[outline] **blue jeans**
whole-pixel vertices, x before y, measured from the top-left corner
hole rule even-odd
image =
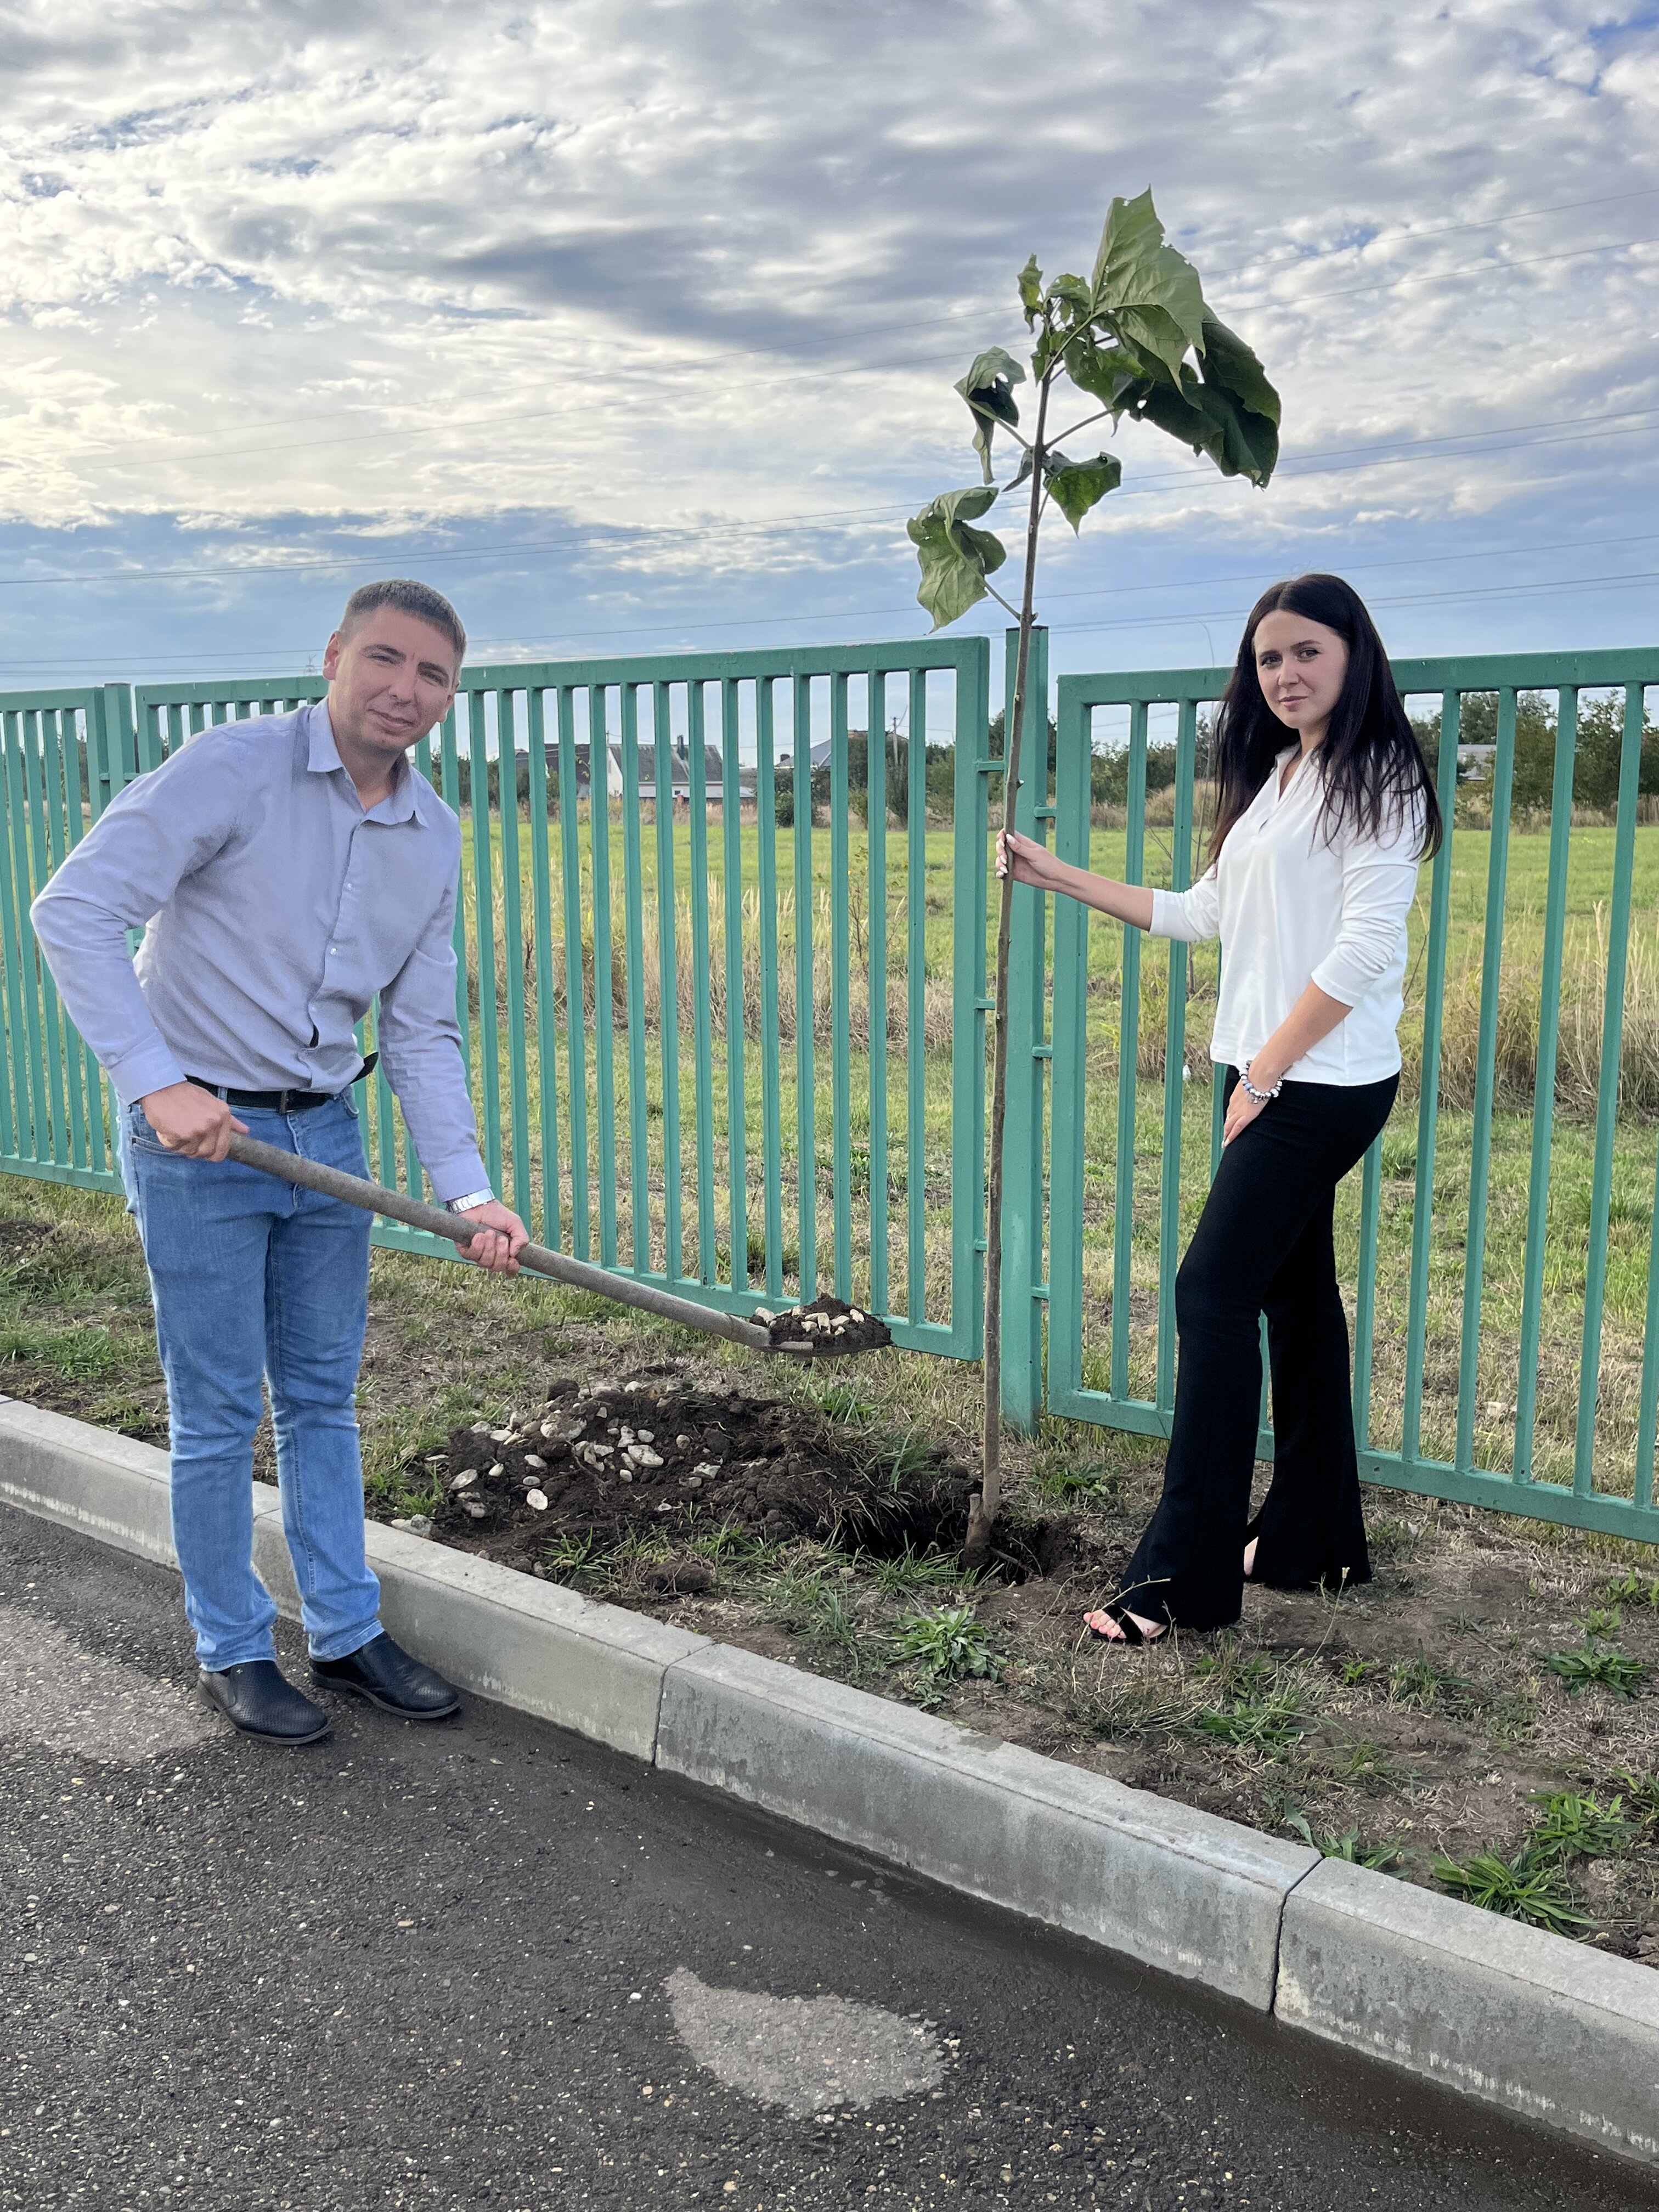
[[[120,1117],[120,1165],[149,1268],[171,1422],[171,1522],[200,1665],[213,1671],[274,1656],[275,1604],[252,1568],[253,1439],[262,1413],[261,1376],[269,1382],[283,1519],[312,1656],[327,1661],[347,1656],[379,1634],[379,1583],[366,1565],[362,1489],[355,1392],[366,1326],[370,1215],[233,1162],[208,1163],[164,1151],[137,1104]],[[367,1172],[356,1109],[343,1097],[300,1114],[236,1109],[254,1138],[360,1176]]]

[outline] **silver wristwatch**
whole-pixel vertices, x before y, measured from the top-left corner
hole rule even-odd
[[[495,1194],[491,1188],[486,1188],[446,1201],[448,1210],[458,1212],[465,1212],[495,1200]]]

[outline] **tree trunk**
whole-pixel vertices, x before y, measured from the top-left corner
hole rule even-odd
[[[1000,1360],[1001,1226],[1008,1043],[1007,1000],[1013,890],[1012,877],[1004,877],[1001,884],[995,964],[993,1085],[991,1114],[983,1349],[984,1427],[981,1489],[973,1498],[960,1564],[965,1571],[981,1571],[988,1559],[991,1536],[1000,1509],[1001,1481]],[[1026,706],[1030,638],[1034,623],[1035,570],[1043,492],[1044,429],[1050,382],[1045,375],[1040,391],[1036,431],[1032,450],[1031,495],[1014,685],[1004,738],[1005,768],[1001,828],[1012,829],[1019,787],[1021,744]]]

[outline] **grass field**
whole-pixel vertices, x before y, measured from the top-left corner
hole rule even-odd
[[[613,819],[608,843],[612,926],[595,959],[591,823],[580,821],[583,1058],[592,1249],[614,1224],[614,1247],[665,1267],[672,1208],[682,1274],[795,1297],[807,1238],[818,1284],[871,1297],[872,1190],[882,1187],[872,1137],[872,973],[877,980],[878,1101],[886,1108],[889,1309],[939,1322],[950,1319],[955,935],[958,921],[952,832],[886,830],[884,915],[870,902],[868,838],[860,825],[813,830],[806,952],[799,942],[796,830],[776,832],[775,982],[763,963],[761,840],[752,822],[741,827],[734,896],[727,901],[721,826],[698,853],[683,818],[667,840],[646,823],[635,860],[641,921],[631,955],[622,921],[629,863],[623,831]],[[1535,1474],[1549,1481],[1570,1475],[1576,1421],[1613,858],[1613,831],[1586,826],[1571,842],[1540,1361]],[[1511,1466],[1548,855],[1547,836],[1516,834],[1508,848],[1477,1399],[1475,1464],[1500,1472]],[[1638,829],[1595,1446],[1597,1487],[1628,1496],[1652,1232],[1659,1099],[1659,827]],[[1490,835],[1460,823],[1454,836],[1425,1366],[1423,1449],[1447,1458],[1454,1443]],[[520,823],[520,940],[509,957],[500,820],[491,821],[493,1020],[504,1038],[516,1003],[526,1040],[518,1085],[505,1054],[500,1079],[507,1184],[540,1213],[545,1123],[554,1127],[563,1241],[572,1224],[571,1063],[559,825],[549,825],[550,988],[538,996],[531,828]],[[1083,1128],[1085,1384],[1104,1385],[1115,1219],[1123,932],[1097,921],[1089,931],[1083,1096],[1054,1108]],[[1412,925],[1401,1101],[1383,1141],[1371,1441],[1382,1449],[1399,1446],[1429,899],[1426,868]],[[1141,956],[1129,1370],[1132,1393],[1150,1396],[1154,1373],[1169,954],[1148,940]],[[1212,1147],[1207,1038],[1216,990],[1214,948],[1196,947],[1189,981],[1181,1153],[1182,1242],[1203,1202]],[[772,1249],[764,1236],[765,1039],[775,1040],[776,1164],[781,1199]],[[1358,1268],[1359,1177],[1340,1193],[1338,1237],[1346,1280]],[[911,1111],[922,1133],[915,1192],[926,1279],[910,1283]],[[847,990],[833,988],[836,866],[845,868]],[[728,966],[741,1008],[742,1085],[728,1079]],[[472,838],[465,867],[475,1020],[481,1005]],[[1122,830],[1095,830],[1091,862],[1108,874],[1122,870]],[[1148,830],[1148,877],[1170,880],[1169,832]],[[612,1087],[602,1096],[596,1066],[599,1026],[611,1031]],[[744,1173],[734,1184],[730,1139],[739,1104]],[[810,972],[812,1020],[797,1022],[800,981]],[[912,854],[920,851],[916,915],[909,915]],[[845,1247],[836,1243],[838,1150]],[[600,1130],[612,1134],[614,1171],[600,1160]],[[727,911],[737,916],[735,957],[728,964]],[[742,1195],[733,1267],[734,1187]],[[804,1206],[800,1161],[812,1159]]]

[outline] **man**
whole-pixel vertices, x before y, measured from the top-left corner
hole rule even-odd
[[[479,1152],[460,1052],[453,934],[460,846],[459,823],[404,757],[450,708],[466,640],[449,602],[422,583],[394,580],[353,592],[325,656],[327,698],[298,711],[208,730],[118,795],[33,903],[33,924],[67,1007],[122,1099],[121,1167],[149,1272],[171,1419],[171,1516],[204,1692],[240,1731],[276,1744],[313,1743],[329,1733],[328,1715],[281,1674],[274,1661],[274,1605],[252,1569],[252,1457],[264,1376],[269,1382],[283,1516],[315,1679],[415,1720],[439,1719],[457,1710],[456,1692],[380,1629],[378,1583],[367,1566],[355,1389],[367,1318],[369,1215],[229,1161],[233,1131],[362,1176],[367,1170],[350,1086],[364,1069],[353,1028],[378,995],[379,1052],[434,1194],[479,1225],[466,1253],[485,1267],[514,1273],[525,1227],[493,1194]],[[146,929],[135,960],[125,931]]]

